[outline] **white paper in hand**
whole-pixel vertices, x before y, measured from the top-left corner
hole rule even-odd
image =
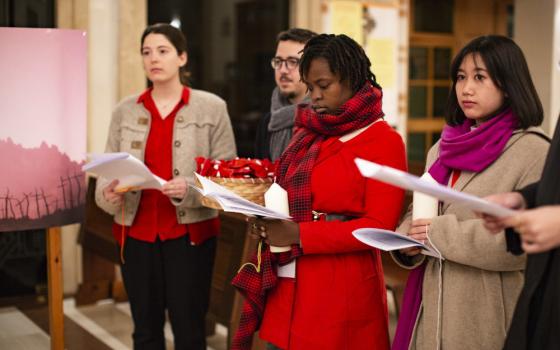
[[[362,159],[356,157],[355,162],[359,170],[363,176],[387,183],[404,189],[421,192],[439,199],[443,201],[459,203],[469,209],[499,217],[505,217],[514,215],[515,211],[487,201],[481,198],[462,192],[457,191],[442,185],[423,180],[415,176],[399,170]]]
[[[386,251],[391,251],[414,247],[421,248],[423,254],[439,258],[439,256],[436,251],[431,248],[430,246],[401,234],[391,231],[375,228],[361,228],[353,231],[352,233],[356,239],[367,245]]]
[[[124,152],[106,153],[92,156],[92,160],[82,167],[83,171],[92,173],[111,181],[115,179],[120,180],[116,190],[132,187],[137,187],[143,189],[156,189],[161,190],[166,181],[155,175],[148,169],[144,163],[128,153]]]
[[[195,173],[195,175],[202,186],[202,188],[189,184],[190,187],[198,192],[202,195],[216,200],[225,212],[235,212],[251,216],[260,216],[277,219],[290,220],[290,216],[285,214],[265,207],[245,199],[229,190],[206,178]]]

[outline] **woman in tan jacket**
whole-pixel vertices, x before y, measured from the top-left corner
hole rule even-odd
[[[507,253],[505,235],[489,235],[480,218],[459,204],[444,203],[439,204],[439,217],[412,220],[410,209],[397,231],[416,239],[427,242],[439,251],[443,259],[422,255],[418,249],[403,250],[392,255],[400,265],[413,270],[408,280],[393,349],[462,349],[493,350],[502,348],[517,299],[523,283],[524,256],[514,256]],[[511,39],[500,36],[484,36],[473,40],[459,52],[452,63],[451,72],[453,83],[446,114],[447,124],[443,131],[441,140],[428,153],[426,171],[438,182],[460,191],[479,196],[518,189],[539,179],[549,145],[547,138],[539,128],[543,118],[542,107],[535,90],[522,51]]]
[[[123,280],[128,294],[134,325],[134,349],[165,349],[165,340],[163,330],[167,309],[174,336],[175,349],[206,350],[205,316],[209,301],[209,292],[219,224],[216,211],[202,207],[198,196],[186,186],[193,181],[193,174],[196,169],[195,156],[217,159],[235,158],[236,149],[232,130],[225,102],[213,94],[187,87],[185,68],[187,62],[186,41],[181,31],[167,24],[155,24],[145,30],[141,40],[141,51],[145,73],[153,86],[140,94],[126,98],[114,109],[105,152],[127,152],[144,162],[151,172],[167,181],[162,191],[154,190],[131,191],[124,193],[117,191],[118,181],[100,179],[96,191],[96,200],[99,206],[115,217],[113,230],[121,251]]]

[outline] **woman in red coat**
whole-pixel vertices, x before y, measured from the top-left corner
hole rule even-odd
[[[305,46],[300,64],[301,75],[309,90],[312,104],[298,106],[295,133],[289,146],[280,159],[277,175],[279,184],[288,191],[290,212],[295,221],[273,220],[252,220],[253,234],[263,237],[266,243],[275,246],[292,246],[292,251],[273,255],[266,248],[262,253],[261,270],[258,274],[248,265],[234,281],[247,298],[239,329],[232,348],[249,349],[252,331],[260,326],[259,336],[280,349],[332,350],[389,349],[386,293],[379,251],[361,243],[352,236],[352,231],[363,226],[393,230],[397,224],[403,200],[403,190],[362,177],[353,161],[357,157],[404,170],[406,166],[404,145],[401,138],[383,119],[381,89],[370,70],[370,63],[361,46],[347,36],[323,34],[311,39]],[[295,272],[290,272],[289,267],[295,260]]]

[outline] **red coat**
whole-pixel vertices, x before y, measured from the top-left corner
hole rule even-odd
[[[344,214],[358,218],[350,221],[321,221],[300,223],[300,236],[304,255],[297,259],[295,279],[281,278],[276,288],[269,293],[260,330],[260,337],[284,349],[297,350],[329,350],[389,349],[389,342],[385,284],[379,251],[363,244],[352,237],[352,230],[363,227],[375,227],[394,230],[401,212],[404,192],[394,187],[362,177],[354,164],[354,158],[359,157],[406,171],[405,149],[401,137],[383,120],[375,124],[344,144],[336,138],[330,138],[323,143],[312,173],[312,193],[314,210],[331,214]]]

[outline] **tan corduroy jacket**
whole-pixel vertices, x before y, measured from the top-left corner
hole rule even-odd
[[[190,89],[189,103],[181,108],[175,117],[173,134],[172,155],[173,177],[184,176],[189,184],[194,183],[194,173],[196,169],[195,157],[200,156],[213,159],[230,159],[236,157],[236,147],[230,120],[225,101],[213,94],[200,90]],[[149,112],[142,103],[137,103],[139,95],[134,95],[126,98],[117,105],[112,116],[106,148],[106,152],[127,152],[144,162],[144,153],[151,122],[151,117]],[[184,224],[203,221],[217,216],[217,211],[201,206],[200,197],[194,190],[189,190],[187,196],[181,201],[171,200],[176,207],[177,221]],[[102,191],[109,181],[105,179],[98,179],[96,191],[96,202],[104,210],[110,214],[114,215],[115,222],[122,224],[120,206],[113,205],[104,199]],[[124,225],[131,225],[136,214],[140,199],[140,191],[125,193],[125,208]]]
[[[445,259],[442,263],[441,296],[439,296],[439,260],[422,254],[408,260],[398,253],[392,253],[394,260],[405,268],[417,267],[423,260],[427,262],[423,285],[423,300],[418,317],[410,349],[427,350],[437,350],[437,338],[439,334],[440,350],[493,350],[502,349],[518,296],[522,287],[526,255],[516,256],[506,252],[505,234],[490,234],[471,210],[463,208],[458,204],[445,203],[440,209],[440,215],[433,220],[429,230],[429,237]],[[511,138],[501,156],[481,173],[462,172],[453,189],[481,197],[496,193],[507,192],[524,187],[540,178],[549,145],[545,138],[536,134],[545,135],[540,128],[531,128],[526,131],[517,130]],[[406,234],[410,229],[411,213],[411,207],[397,231]],[[438,158],[439,142],[429,151],[426,169]],[[440,330],[437,332],[438,314],[438,298],[440,298]]]

